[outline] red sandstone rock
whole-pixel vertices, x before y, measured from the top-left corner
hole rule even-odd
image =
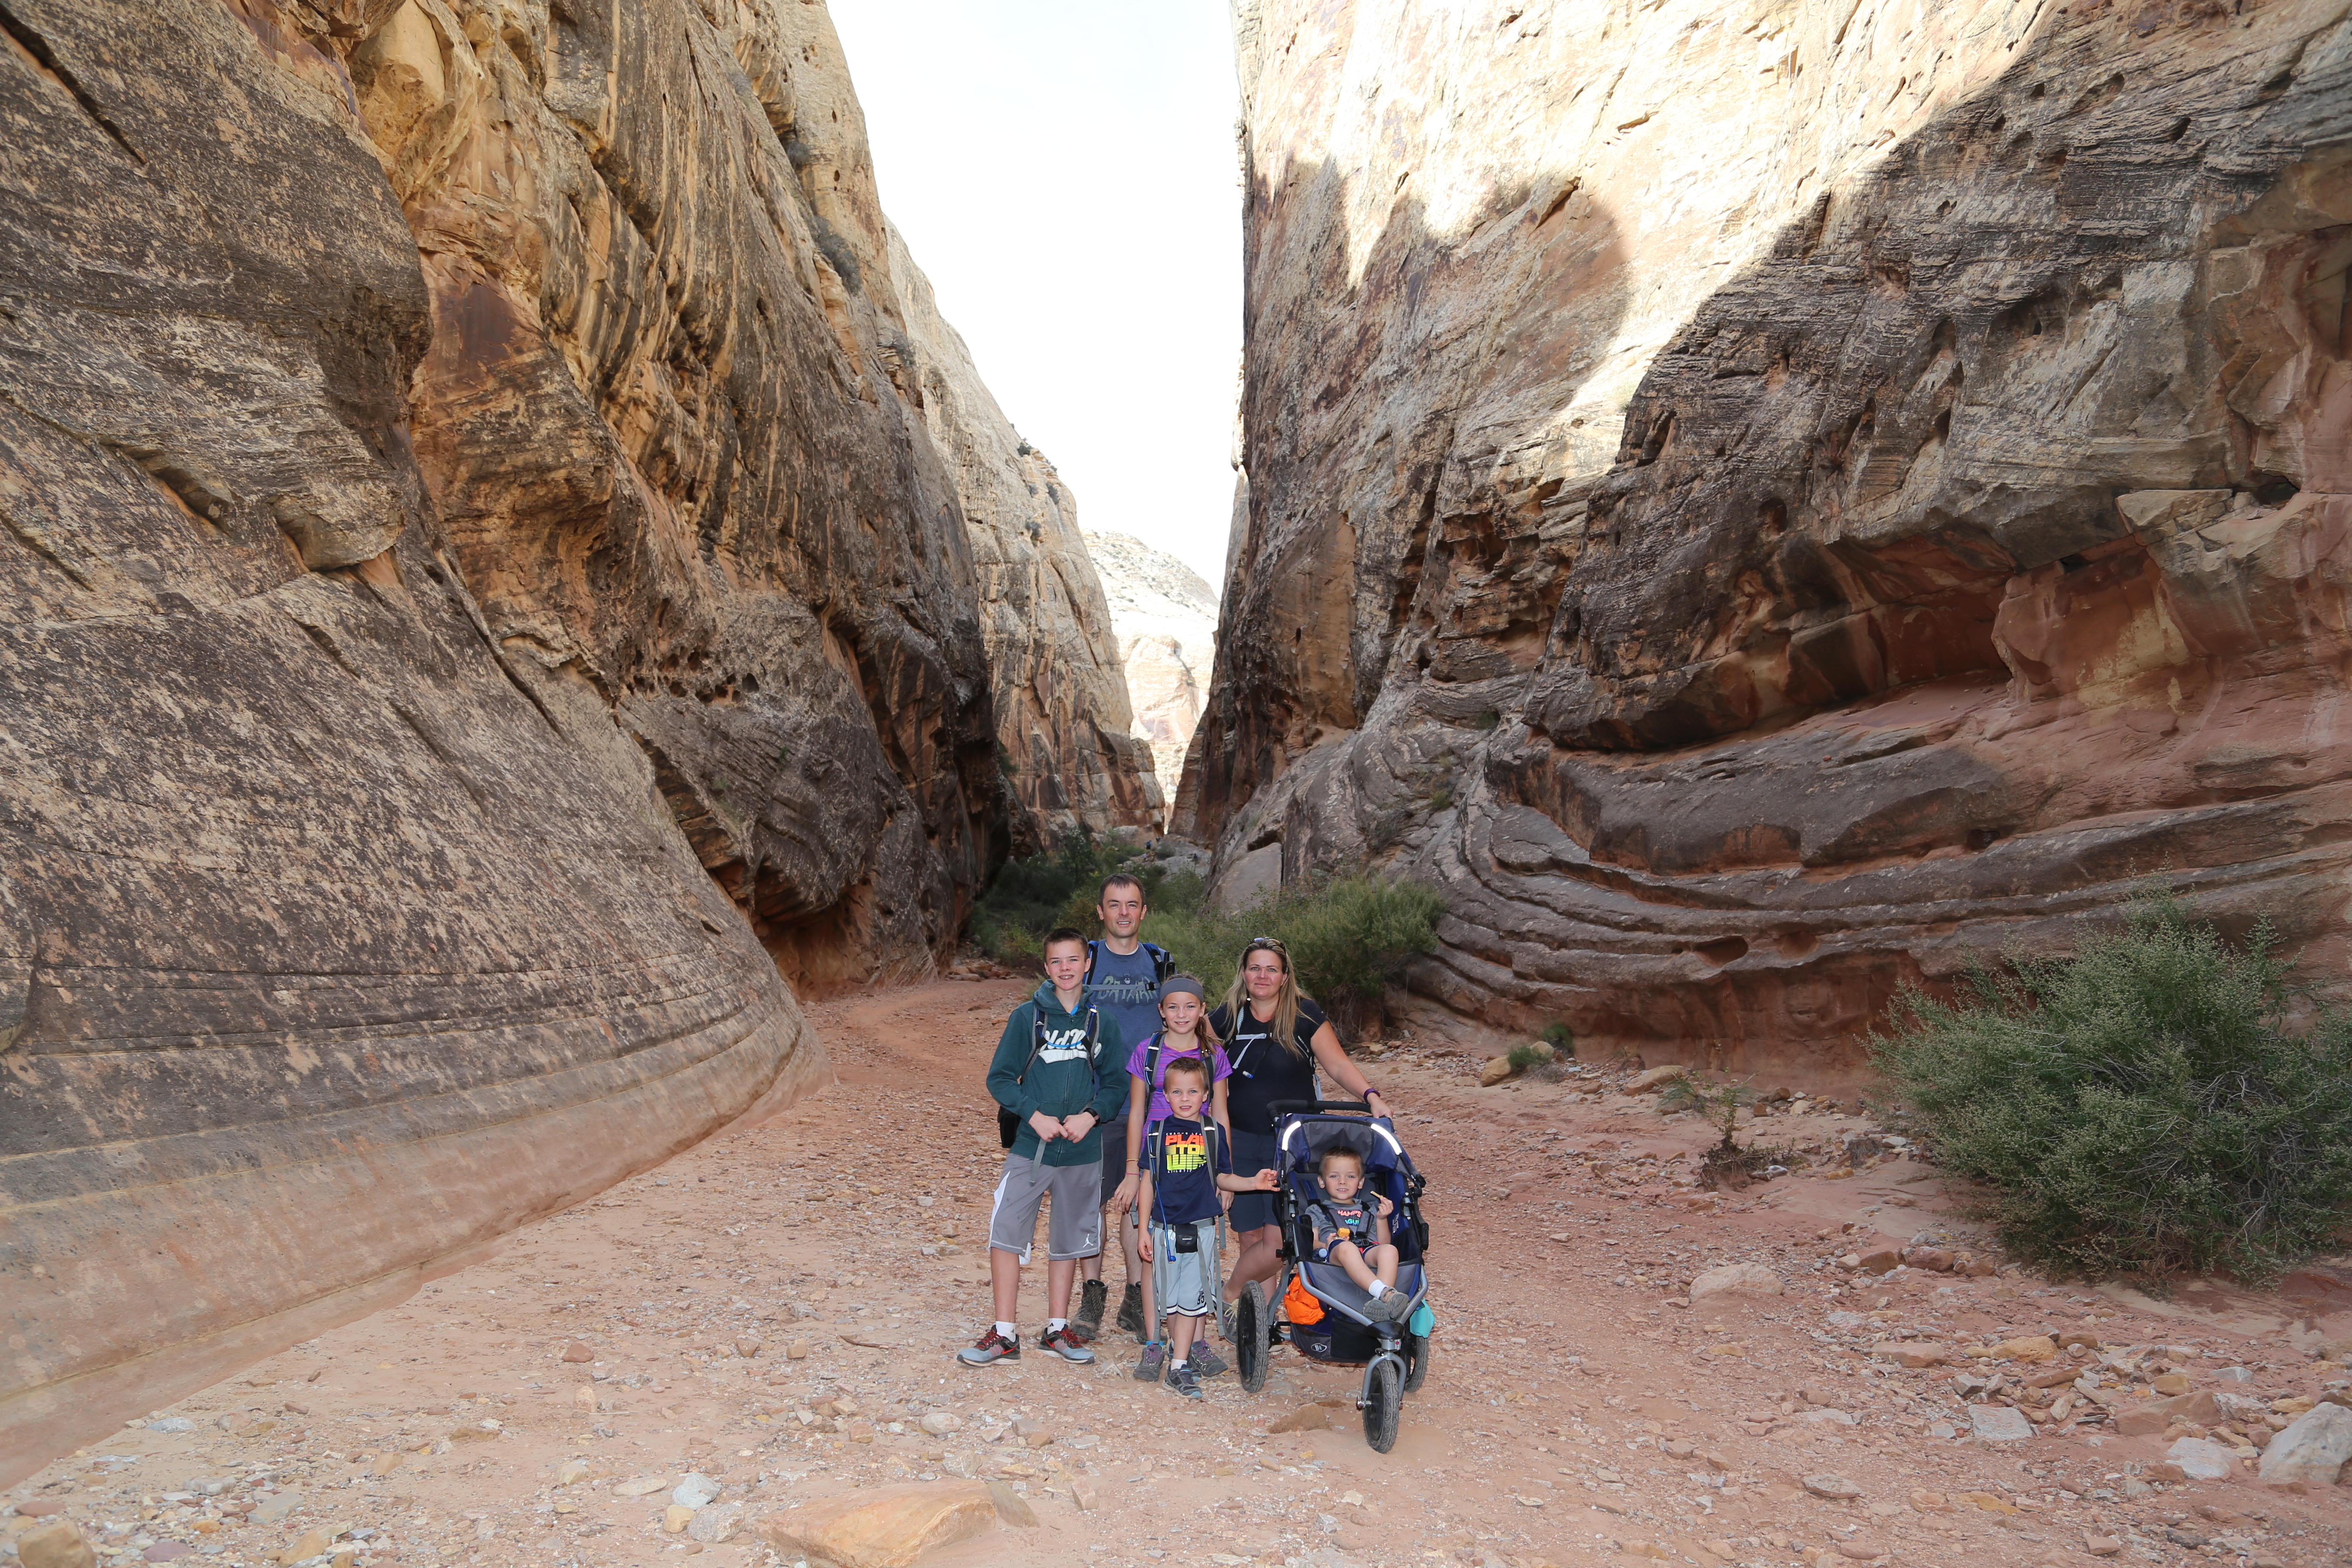
[[[2346,973],[2352,743],[2340,668],[2352,637],[2340,237],[2352,200],[2330,107],[2350,87],[2336,64],[2280,75],[2327,19],[2290,6],[2149,34],[2113,9],[2024,16],[1971,3],[1846,30],[1801,7],[1776,24],[1529,8],[1491,29],[1424,26],[1415,13],[1272,0],[1245,11],[1242,44],[1248,185],[1243,513],[1215,679],[1180,791],[1175,830],[1214,840],[1221,885],[1374,862],[1440,886],[1452,911],[1409,984],[1443,1010],[1516,1031],[1563,1021],[1583,1040],[1749,1070],[1777,1056],[1846,1067],[1898,985],[1941,983],[2005,943],[2053,944],[2163,867],[2197,912],[2237,928],[2267,915],[2316,977]]]

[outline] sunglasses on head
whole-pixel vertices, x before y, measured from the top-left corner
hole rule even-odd
[[[1247,945],[1248,950],[1266,949],[1286,952],[1286,949],[1281,940],[1262,936],[1251,939]]]

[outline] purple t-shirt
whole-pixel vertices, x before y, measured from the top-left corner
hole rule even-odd
[[[1162,1090],[1168,1064],[1181,1058],[1198,1059],[1201,1054],[1197,1048],[1163,1047],[1159,1056],[1157,1079],[1150,1086],[1151,1093],[1145,1118],[1147,1125],[1172,1115],[1172,1110]],[[1155,1033],[1135,1047],[1129,1059],[1127,1070],[1131,1079],[1142,1079],[1151,1044],[1161,1037]],[[1221,1047],[1211,1047],[1212,1097],[1215,1082],[1230,1078],[1233,1069]],[[1203,1117],[1207,1115],[1211,1100],[1203,1100]]]

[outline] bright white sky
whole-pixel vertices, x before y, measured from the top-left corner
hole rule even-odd
[[[1128,533],[1182,559],[1221,591],[1232,495],[1232,423],[1240,342],[1240,207],[1234,135],[1236,88],[1224,0],[829,0],[866,117],[882,201],[1014,426],[1050,458],[1075,490],[1085,528]]]

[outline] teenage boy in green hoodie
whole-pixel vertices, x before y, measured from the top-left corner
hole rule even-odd
[[[1069,1330],[1066,1312],[1079,1259],[1100,1250],[1102,1125],[1126,1103],[1125,1046],[1116,1020],[1083,1005],[1088,945],[1083,933],[1065,926],[1049,932],[1043,948],[1047,982],[1011,1014],[985,1080],[991,1095],[1020,1122],[994,1196],[989,1236],[995,1321],[975,1344],[957,1353],[963,1364],[980,1366],[1021,1356],[1016,1321],[1019,1271],[1031,1252],[1039,1205],[1050,1195],[1048,1239],[1048,1321],[1039,1345],[1072,1363],[1092,1363],[1095,1353]]]

